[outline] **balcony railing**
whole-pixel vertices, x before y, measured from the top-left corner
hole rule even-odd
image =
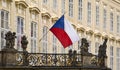
[[[17,62],[13,64],[16,66],[81,66],[87,64],[93,65],[96,66],[96,64],[97,58],[93,58],[96,57],[98,57],[93,55],[94,56],[86,56],[88,57],[84,56],[86,57],[81,56],[81,54],[78,54],[70,56],[69,54],[59,54],[45,53],[28,53],[22,52],[18,52],[16,53],[15,54],[15,59],[16,57],[15,62]],[[0,52],[0,65],[4,59],[1,58],[5,57],[1,54],[7,54],[7,52]],[[87,63],[83,62],[86,58],[86,62],[88,60],[91,60]],[[12,51],[11,53],[13,54]],[[90,59],[87,59],[88,58]],[[84,60],[81,60],[82,59]]]

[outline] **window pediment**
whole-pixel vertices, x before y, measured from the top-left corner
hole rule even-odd
[[[84,33],[85,29],[86,28],[81,27],[76,30],[81,31],[83,31]]]
[[[89,30],[85,33],[90,34],[92,35],[94,32],[91,30]]]
[[[53,17],[52,19],[52,23],[53,22],[58,20],[58,17]]]
[[[99,33],[95,33],[95,36],[100,36],[98,37],[102,36],[102,34],[98,32]]]
[[[73,23],[72,25],[75,30],[76,27]]]
[[[104,38],[109,38],[109,36],[107,35],[105,35],[101,38],[106,39]]]
[[[114,1],[119,4],[120,4],[120,0],[112,0]]]
[[[110,39],[114,41],[115,39],[115,37],[111,37]]]
[[[118,39],[118,42],[120,42],[120,39]]]
[[[29,9],[30,11],[34,11],[39,14],[40,13],[40,9],[36,7],[30,7]]]
[[[42,17],[46,17],[50,18],[52,16],[47,12],[43,13],[42,12]]]
[[[21,5],[25,7],[26,9],[28,6],[28,4],[24,1],[15,1],[16,5]]]
[[[8,2],[12,2],[14,0],[7,0]]]

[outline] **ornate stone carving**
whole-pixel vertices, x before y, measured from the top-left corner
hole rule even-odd
[[[82,55],[86,55],[90,54],[88,51],[89,44],[86,39],[87,38],[82,38],[81,45],[81,53]]]
[[[26,50],[28,42],[28,41],[25,35],[21,38],[21,42],[23,50]]]
[[[13,33],[10,31],[8,31],[5,35],[6,44],[6,48],[13,48],[15,44],[16,33],[14,31]]]
[[[77,66],[78,65],[77,60],[77,54],[76,50],[72,51],[70,48],[68,55],[68,59],[67,64],[69,66]]]

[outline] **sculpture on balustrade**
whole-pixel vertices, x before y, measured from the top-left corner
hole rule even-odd
[[[72,62],[72,66],[77,66],[78,62],[77,64],[77,53],[75,49],[73,52]]]
[[[68,53],[68,58],[67,65],[70,66],[71,66],[73,53],[72,54],[72,49],[70,49]]]
[[[15,44],[16,33],[14,31],[13,33],[10,31],[8,31],[5,35],[6,44],[6,48],[13,48]]]
[[[27,46],[28,42],[27,38],[24,34],[21,39],[21,45],[23,46],[21,46],[23,49],[23,65],[27,66],[29,63],[28,58],[27,60],[28,56],[28,51],[26,51]]]
[[[87,38],[82,38],[81,43],[81,54],[84,55],[89,55],[90,53],[88,51],[89,44],[86,39]]]
[[[106,37],[103,43],[104,44],[99,46],[98,55],[98,65],[102,67],[105,67],[105,58],[107,58],[106,52],[107,44],[107,39]]]
[[[28,41],[25,35],[23,37],[22,35],[21,42],[21,43],[23,50],[26,50],[28,42]]]
[[[68,60],[67,65],[70,66],[77,66],[78,62],[77,64],[77,54],[76,50],[72,51],[70,48],[68,55]]]

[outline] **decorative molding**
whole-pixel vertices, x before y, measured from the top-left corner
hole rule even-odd
[[[76,29],[78,30],[76,31],[80,31],[84,32],[85,30],[85,28],[81,27]]]
[[[85,32],[88,34],[92,34],[91,35],[94,33],[93,30],[89,30]]]
[[[112,35],[110,35],[110,40],[116,40],[116,38]]]
[[[8,0],[6,1],[13,2],[13,0],[12,0]]]
[[[103,35],[99,32],[94,34],[96,35],[94,36],[101,36]]]
[[[101,0],[96,0],[96,2],[99,2]]]
[[[120,4],[120,0],[112,0],[115,2],[119,4]]]
[[[56,21],[60,18],[56,17],[53,17],[52,20],[52,22]]]
[[[107,35],[105,35],[101,37],[104,38],[102,39],[109,38],[109,36]]]
[[[46,12],[44,13],[42,13],[42,17],[46,17],[50,18],[51,17],[50,13]]]
[[[18,5],[23,5],[26,9],[28,6],[28,4],[24,1],[20,1],[22,0],[18,1],[15,1],[15,4]]]
[[[35,7],[30,7],[29,9],[30,11],[34,11],[38,13],[39,14],[41,12],[39,8]]]

